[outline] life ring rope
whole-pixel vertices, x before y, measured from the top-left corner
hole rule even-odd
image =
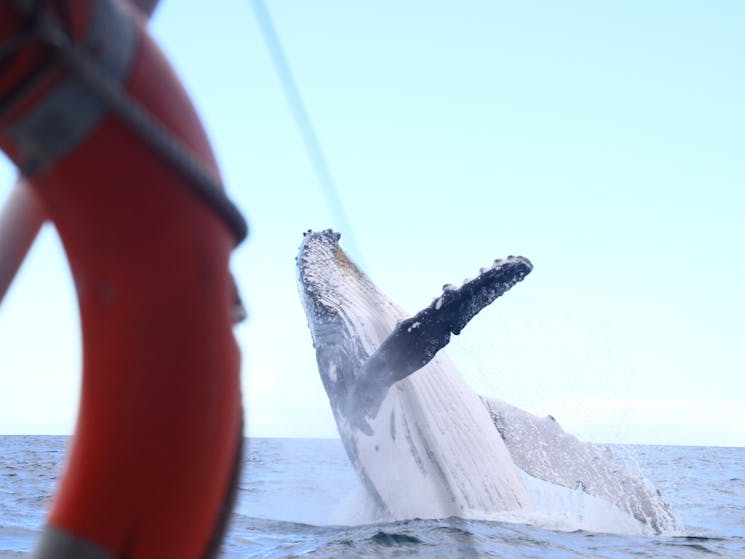
[[[52,47],[60,59],[78,79],[82,80],[96,95],[106,108],[112,110],[120,117],[144,140],[186,178],[196,194],[213,208],[227,224],[234,236],[237,244],[244,240],[248,233],[248,226],[240,211],[225,194],[222,182],[193,155],[190,149],[173,134],[151,113],[140,103],[123,89],[110,74],[102,70],[98,61],[82,48],[74,43],[57,19],[37,2],[32,6],[22,0],[16,0],[16,4],[24,10],[33,29],[13,38],[0,47],[0,53],[3,57],[20,48],[28,46],[33,38]],[[8,112],[12,107],[14,98],[24,98],[20,91],[0,102],[0,112]],[[28,176],[34,175],[33,164],[22,172]],[[28,82],[23,89],[31,87]],[[41,69],[38,75],[44,75]]]

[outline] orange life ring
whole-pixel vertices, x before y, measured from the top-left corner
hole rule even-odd
[[[239,377],[240,353],[232,333],[231,310],[234,290],[228,267],[229,253],[245,232],[233,207],[213,191],[214,204],[193,186],[200,176],[220,177],[207,137],[189,99],[166,60],[145,29],[143,17],[122,0],[16,0],[0,6],[0,146],[18,166],[42,199],[63,243],[77,290],[83,336],[83,383],[77,425],[66,467],[37,551],[40,557],[202,557],[217,552],[220,527],[228,513],[226,506],[241,461],[242,419]],[[153,147],[153,141],[92,85],[83,68],[60,54],[60,39],[92,61],[107,84],[116,84],[143,114],[153,115],[155,127],[196,159],[198,169],[184,170]]]

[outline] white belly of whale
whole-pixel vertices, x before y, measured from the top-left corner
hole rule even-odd
[[[390,519],[463,517],[477,519],[498,511],[532,510],[532,500],[505,445],[480,399],[469,387],[444,353],[440,352],[427,366],[391,388],[371,426],[373,435],[354,433],[360,461],[387,508]]]

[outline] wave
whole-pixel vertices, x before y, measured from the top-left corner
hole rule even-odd
[[[536,506],[533,510],[525,510],[500,512],[471,510],[465,515],[465,519],[515,524],[523,524],[563,532],[585,531],[609,534],[630,535],[649,535],[653,533],[649,525],[644,524],[607,501],[591,495],[579,488],[573,490],[535,478],[521,471],[521,477]],[[392,517],[381,512],[361,487],[356,489],[343,500],[331,518],[331,523],[344,526],[354,526],[403,521],[407,519]],[[672,531],[663,535],[674,536],[684,536],[682,531]]]
[[[630,556],[657,557],[741,556],[745,539],[695,536],[659,536],[606,534],[581,530],[557,531],[534,525],[495,521],[454,518],[435,520],[420,519],[353,526],[317,526],[300,523],[249,517],[236,517],[236,526],[231,530],[224,557],[276,559],[301,556],[317,559],[340,557],[360,559],[394,557],[432,559],[444,557],[466,557],[473,558],[510,557],[516,559],[542,557],[573,559],[601,556],[611,559],[624,559]],[[236,540],[237,533],[244,535]]]

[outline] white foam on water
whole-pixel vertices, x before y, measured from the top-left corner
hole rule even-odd
[[[570,532],[581,530],[590,532],[627,535],[651,535],[651,529],[606,501],[588,494],[580,489],[572,490],[540,480],[521,472],[521,478],[530,493],[535,505],[533,510],[500,511],[502,512],[471,511],[460,516],[467,519],[530,525],[555,531]],[[353,526],[385,523],[400,520],[380,511],[364,489],[360,486],[344,498],[329,520],[332,524]],[[437,516],[424,515],[425,519]]]
[[[524,516],[521,522],[559,531],[571,531],[582,530],[594,532],[622,534],[651,534],[650,528],[617,508],[609,502],[586,493],[582,488],[570,489],[541,480],[522,472],[522,478],[536,505],[536,510]]]

